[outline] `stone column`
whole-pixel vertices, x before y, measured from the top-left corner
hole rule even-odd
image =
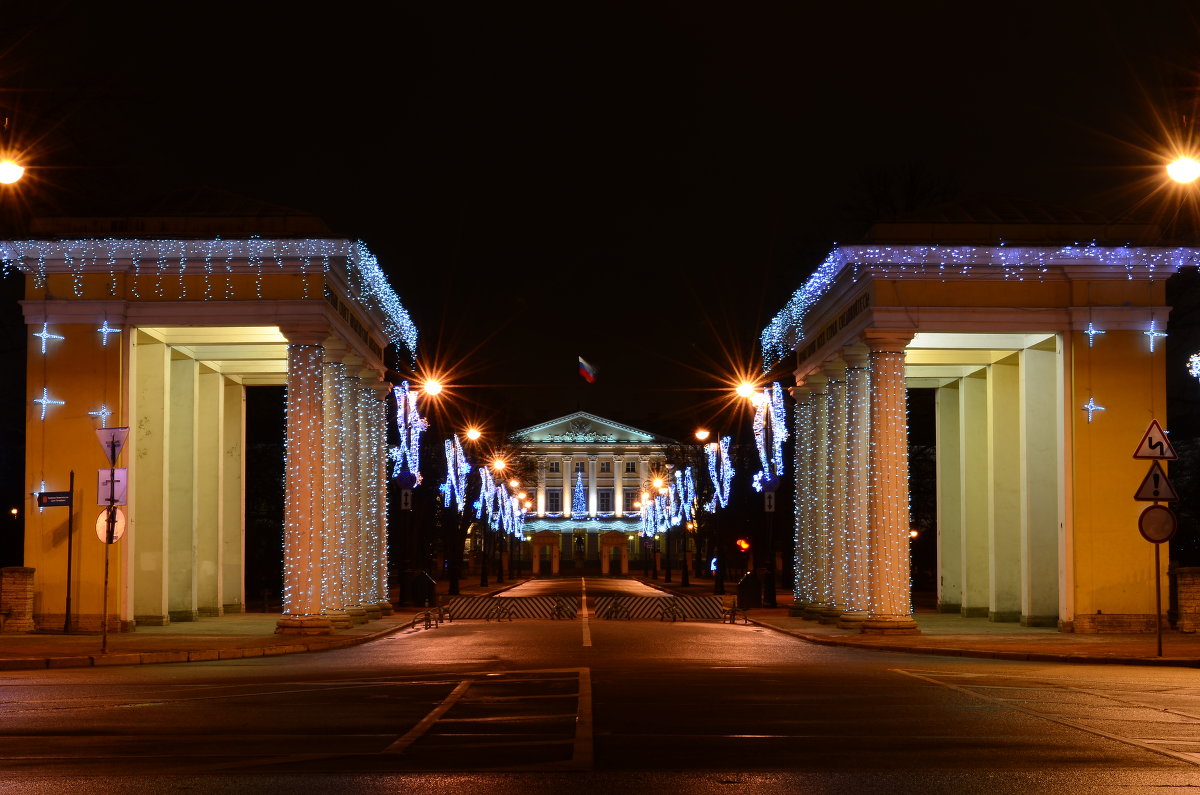
[[[588,466],[588,515],[594,518],[597,514],[597,462],[598,456],[594,455],[587,456]]]
[[[370,429],[374,466],[370,474],[374,496],[372,503],[373,527],[371,540],[374,545],[374,601],[378,605],[381,616],[394,614],[390,600],[389,585],[387,482],[389,474],[387,464],[387,446],[388,400],[391,393],[391,385],[379,379],[381,374],[375,373],[375,380],[369,381],[370,391],[367,398],[367,422]]]
[[[170,424],[166,427],[167,443],[166,526],[168,538],[168,615],[171,622],[193,621],[199,617],[197,555],[199,544],[196,522],[196,452],[199,436],[197,416],[199,364],[192,358],[172,359],[169,363],[169,383],[168,387]]]
[[[846,541],[848,520],[846,471],[847,421],[845,362],[839,359],[825,364],[823,371],[827,377],[828,413],[826,439],[827,446],[826,501],[828,508],[827,546],[829,551],[828,590],[829,598],[819,620],[822,624],[836,624],[845,608],[846,563]]]
[[[1059,526],[1062,521],[1059,500],[1062,489],[1063,464],[1061,418],[1062,393],[1061,354],[1056,350],[1025,349],[1021,354],[1021,457],[1023,464],[1022,514],[1027,518],[1022,529],[1021,553],[1022,570],[1020,623],[1025,626],[1056,626],[1059,618],[1058,604]]]
[[[562,457],[561,470],[562,468],[562,482],[561,509],[563,517],[571,517],[573,504],[573,494],[574,474],[572,470],[572,465],[573,459],[570,455]]]
[[[622,517],[625,510],[623,490],[624,466],[624,454],[613,454],[613,506],[614,516],[618,518]]]
[[[937,603],[939,613],[959,613],[962,605],[963,527],[962,446],[959,412],[961,407],[960,380],[936,389],[936,454],[937,480]]]
[[[795,575],[793,587],[793,606],[790,611],[790,615],[803,615],[806,606],[815,601],[813,564],[814,556],[812,537],[814,532],[812,497],[813,440],[813,410],[814,398],[808,385],[798,379],[798,385],[794,391],[796,402],[793,422],[795,510],[794,519],[794,543]]]
[[[863,624],[863,632],[873,634],[918,634],[919,630],[912,616],[910,586],[908,462],[907,457],[907,419],[905,373],[905,348],[912,336],[911,332],[867,330],[866,342],[870,349],[870,411],[871,457],[869,463],[871,483],[869,503],[871,579],[869,617]]]
[[[546,471],[547,456],[542,455],[537,457],[537,474],[539,487],[536,496],[536,515],[539,517],[544,517],[546,510],[546,494],[547,490]]]
[[[812,601],[805,607],[804,618],[810,620],[818,620],[826,607],[832,604],[830,573],[831,558],[829,544],[829,515],[827,497],[828,450],[827,441],[829,406],[827,390],[827,376],[815,374],[805,378],[812,401],[812,462],[809,476],[811,485],[810,509],[812,556]]]
[[[348,473],[347,461],[352,455],[344,455],[344,425],[347,408],[345,398],[345,366],[338,360],[344,348],[328,346],[325,351],[326,356],[323,366],[323,433],[324,531],[322,547],[322,613],[337,628],[350,627],[353,621],[346,609],[348,600],[346,584],[347,560],[347,539],[350,529],[346,496]]]
[[[324,614],[322,583],[323,577],[324,488],[323,380],[322,371],[324,332],[315,330],[305,331],[283,329],[289,340],[287,390],[283,614],[277,624],[276,633],[299,634],[327,634],[333,631],[333,623]]]
[[[245,438],[245,386],[227,377],[223,381],[222,397],[224,404],[222,415],[221,484],[221,507],[222,561],[225,571],[222,581],[222,608],[224,613],[245,613],[244,559],[245,541],[245,462],[243,453]]]
[[[843,612],[838,623],[839,628],[860,628],[868,616],[870,577],[869,546],[869,511],[870,399],[869,355],[865,346],[856,345],[845,349],[847,402],[846,467],[846,500],[847,518],[844,549],[845,581],[843,587]]]

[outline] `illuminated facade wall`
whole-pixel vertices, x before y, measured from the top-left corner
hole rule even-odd
[[[639,508],[626,499],[626,493],[639,494],[652,475],[665,473],[668,439],[583,412],[578,412],[512,433],[509,441],[516,446],[536,489],[535,507],[525,526],[528,533],[551,530],[569,538],[577,533],[589,535],[596,554],[600,553],[599,534],[620,531],[632,536],[640,532],[642,516]],[[576,483],[582,484],[583,511],[574,511]],[[574,551],[564,546],[561,553],[570,558]],[[557,500],[558,510],[552,509],[553,500]]]
[[[31,333],[29,345],[26,473],[29,493],[65,491],[74,470],[76,526],[71,539],[71,601],[74,626],[95,629],[102,625],[104,546],[92,530],[97,515],[96,472],[106,462],[94,432],[101,427],[129,426],[129,439],[117,466],[129,467],[128,530],[110,549],[109,622],[114,629],[189,620],[243,610],[245,387],[286,384],[288,395],[282,632],[316,633],[380,615],[386,606],[386,410],[383,350],[389,343],[415,349],[416,332],[369,251],[347,240],[104,240],[0,242],[0,259],[28,275],[24,311]],[[35,574],[35,619],[40,627],[61,626],[67,603],[67,509],[35,507],[33,496],[27,509],[25,562]]]
[[[1154,548],[1138,534],[1137,519],[1145,504],[1132,500],[1146,466],[1131,455],[1152,419],[1166,421],[1163,330],[1166,326],[1165,280],[1181,266],[1197,264],[1197,252],[1175,249],[1080,247],[992,247],[858,246],[836,250],[762,335],[769,364],[789,357],[796,363],[796,603],[804,615],[876,632],[913,632],[909,577],[905,390],[936,389],[939,609],[948,612],[1080,632],[1154,629]],[[855,380],[846,364],[866,349],[868,366]],[[863,480],[867,478],[864,528]]]

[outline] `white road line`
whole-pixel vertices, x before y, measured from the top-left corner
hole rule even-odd
[[[1023,706],[1012,699],[995,697],[979,692],[983,688],[978,685],[961,685],[943,681],[936,678],[901,669],[893,669],[895,672],[928,682],[1039,718],[1149,751],[1174,758],[1195,765],[1200,765],[1200,755],[1173,751],[1169,749],[1155,747],[1152,742],[1104,731],[1079,720],[1045,713],[1038,710]],[[1043,689],[1055,689],[1082,692],[1072,688],[1059,688],[1049,687]]]
[[[586,580],[581,577],[581,613],[582,635],[582,647],[591,647],[592,643],[590,634],[589,613],[587,605],[586,584]]]
[[[463,696],[472,684],[472,680],[462,680],[445,699],[408,732],[390,745],[381,753],[388,754],[401,754],[414,742],[426,733],[437,721],[444,714]]]

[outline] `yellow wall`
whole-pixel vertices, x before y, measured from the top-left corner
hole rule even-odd
[[[49,331],[65,338],[47,341],[45,355],[41,351],[41,340],[33,335],[42,326],[30,327],[27,374],[26,494],[45,491],[67,491],[71,470],[75,472],[72,580],[73,624],[88,629],[100,629],[105,545],[96,537],[95,524],[101,508],[97,506],[97,471],[108,464],[94,431],[106,423],[87,413],[104,405],[116,413],[122,409],[120,369],[125,334],[110,335],[108,346],[103,346],[95,323],[82,324],[50,324]],[[31,495],[26,512],[25,565],[35,568],[35,614],[40,614],[39,625],[54,628],[63,625],[66,597],[67,539],[67,507],[39,509]],[[118,596],[122,574],[119,541],[112,550],[109,597],[110,617],[119,614]],[[66,404],[49,406],[43,422],[39,405],[32,401],[42,396],[43,385],[51,397]],[[109,427],[124,424],[119,412],[107,419]]]
[[[1131,458],[1152,419],[1165,426],[1166,398],[1164,365],[1166,344],[1159,338],[1153,354],[1149,352],[1149,338],[1141,331],[1106,331],[1089,349],[1086,334],[1073,333],[1073,371],[1070,381],[1073,424],[1073,519],[1074,611],[1077,623],[1101,621],[1096,614],[1154,614],[1154,545],[1143,539],[1138,530],[1138,516],[1149,504],[1132,499],[1148,470],[1150,462]],[[1096,412],[1090,424],[1082,407],[1091,395],[1105,410]],[[1166,605],[1166,580],[1163,576],[1163,601]]]

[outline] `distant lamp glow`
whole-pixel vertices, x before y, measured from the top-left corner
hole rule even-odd
[[[21,179],[25,171],[24,167],[9,159],[0,160],[0,183],[7,184],[11,184],[16,182]]]
[[[474,441],[478,440],[482,436],[481,431],[475,428],[471,428],[466,431],[466,436],[469,440]]]
[[[495,459],[493,462],[493,468],[498,471],[502,471],[506,466],[506,462],[502,459]]]
[[[443,388],[440,382],[436,380],[429,380],[424,382],[422,388],[425,394],[432,395],[436,395],[440,393]]]
[[[748,382],[742,382],[737,387],[735,391],[738,396],[744,398],[750,398],[755,394],[756,390],[755,385]]]
[[[919,536],[919,530],[915,529],[911,529],[909,534],[910,538],[915,539]]]
[[[703,429],[699,429],[695,431],[695,437],[698,441],[703,442],[707,441],[710,435],[710,431]]]
[[[1180,157],[1167,165],[1166,170],[1169,177],[1176,182],[1183,184],[1189,184],[1200,178],[1200,162],[1190,157]]]

